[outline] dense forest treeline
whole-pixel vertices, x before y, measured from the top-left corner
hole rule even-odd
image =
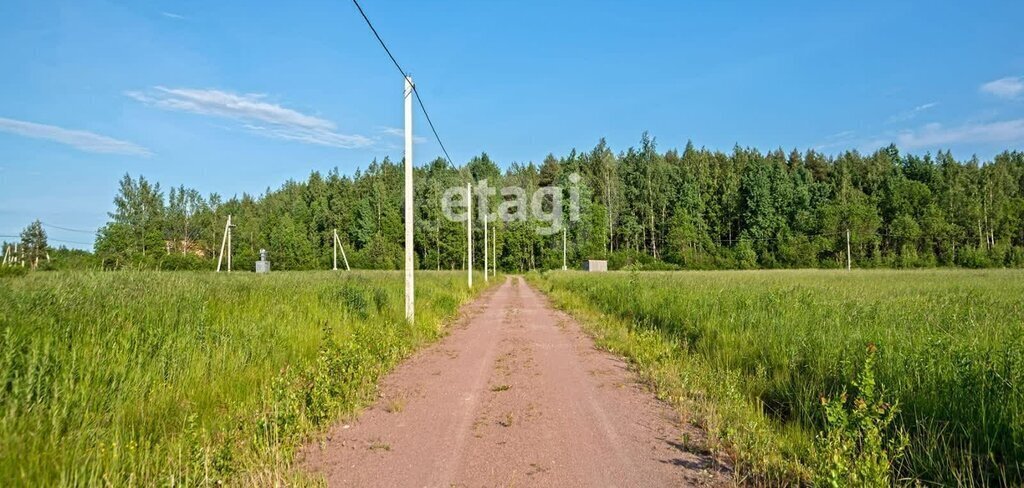
[[[845,267],[848,230],[854,267],[964,266],[969,267],[1024,267],[1024,152],[1007,151],[984,163],[975,158],[957,162],[947,150],[924,156],[901,154],[894,145],[865,156],[853,150],[832,157],[813,150],[763,152],[737,146],[730,154],[693,146],[659,152],[654,139],[644,134],[638,146],[616,154],[602,140],[590,151],[547,157],[540,165],[511,163],[504,171],[484,153],[456,169],[441,158],[415,169],[417,267],[424,269],[462,268],[465,261],[465,224],[442,217],[442,194],[447,188],[487,179],[491,187],[519,186],[530,195],[539,187],[558,184],[567,191],[563,204],[568,205],[569,174],[581,174],[579,218],[566,226],[570,267],[587,258],[610,259],[612,268],[668,269],[672,268]],[[385,159],[351,175],[313,172],[305,182],[287,181],[280,189],[226,199],[180,186],[167,191],[142,177],[124,176],[108,224],[98,232],[94,250],[106,267],[210,268],[215,263],[227,214],[233,215],[234,267],[251,270],[261,248],[268,250],[275,269],[323,269],[331,266],[333,229],[337,228],[353,268],[398,268],[402,261],[403,164]],[[532,218],[524,221],[496,222],[498,267],[511,271],[562,266],[562,236],[537,233],[546,223]],[[475,225],[476,256],[482,253],[482,225]],[[501,195],[490,197],[492,211],[497,210]]]

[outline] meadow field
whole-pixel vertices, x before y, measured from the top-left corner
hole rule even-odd
[[[626,355],[664,398],[681,405],[694,422],[708,430],[710,447],[734,458],[739,478],[775,484],[827,479],[831,470],[850,476],[858,469],[888,468],[894,482],[971,486],[1019,486],[1024,480],[1024,276],[1021,270],[939,270],[907,271],[756,271],[607,273],[555,272],[529,275],[560,306],[580,316],[602,346]],[[830,460],[822,458],[835,451],[841,454]]]
[[[465,273],[427,272],[417,274],[417,321],[411,326],[403,319],[402,280],[400,272],[281,272],[270,275],[175,272],[54,273],[0,279],[0,477],[7,486],[125,486],[295,483],[305,481],[289,467],[295,448],[307,437],[370,399],[378,378],[418,346],[439,337],[443,325],[472,294],[465,285]]]

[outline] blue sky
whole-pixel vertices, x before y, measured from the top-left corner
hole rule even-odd
[[[956,156],[989,158],[1002,150],[1024,148],[1024,45],[1019,32],[1024,2],[879,2],[475,1],[430,2],[363,0],[364,9],[415,81],[453,159],[459,164],[484,150],[503,166],[592,147],[603,136],[618,151],[636,143],[647,129],[663,148],[695,144],[728,151],[737,143],[764,149],[813,147],[832,153],[852,147],[867,151],[893,141],[915,154],[950,147]],[[227,196],[279,186],[285,180],[337,167],[345,174],[385,156],[401,159],[402,80],[349,1],[96,1],[5,0],[0,9],[0,235],[15,235],[33,219],[68,228],[95,229],[105,222],[119,177],[126,172],[170,185],[182,184]],[[420,164],[441,154],[421,116],[417,114],[415,160]],[[92,236],[49,227],[51,240],[91,243]]]

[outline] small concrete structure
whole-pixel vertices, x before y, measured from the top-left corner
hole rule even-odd
[[[607,260],[585,260],[583,263],[583,270],[589,272],[608,272]]]
[[[267,259],[267,251],[264,249],[260,249],[260,260],[255,263],[255,273],[269,273],[271,268],[270,263]]]

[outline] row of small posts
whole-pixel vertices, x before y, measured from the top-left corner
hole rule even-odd
[[[8,245],[4,250],[4,254],[2,264],[4,266],[26,266],[22,256],[24,252],[19,252],[19,245],[15,243],[12,245]]]
[[[485,282],[489,282],[489,276],[497,276],[496,231],[490,232],[490,240],[488,240],[488,221],[487,214],[485,211],[483,220],[484,226],[484,274]],[[473,287],[473,245],[472,236],[473,232],[472,227],[472,187],[471,183],[467,183],[467,250],[467,278],[469,287]],[[491,247],[491,252],[488,254],[488,243]]]
[[[24,246],[19,246],[18,242],[5,247],[2,261],[0,265],[5,266],[18,266],[22,267],[26,266],[25,250]],[[37,255],[32,263],[28,263],[33,269],[37,267],[39,262],[39,256]],[[50,255],[46,251],[45,256],[46,261],[50,262]]]

